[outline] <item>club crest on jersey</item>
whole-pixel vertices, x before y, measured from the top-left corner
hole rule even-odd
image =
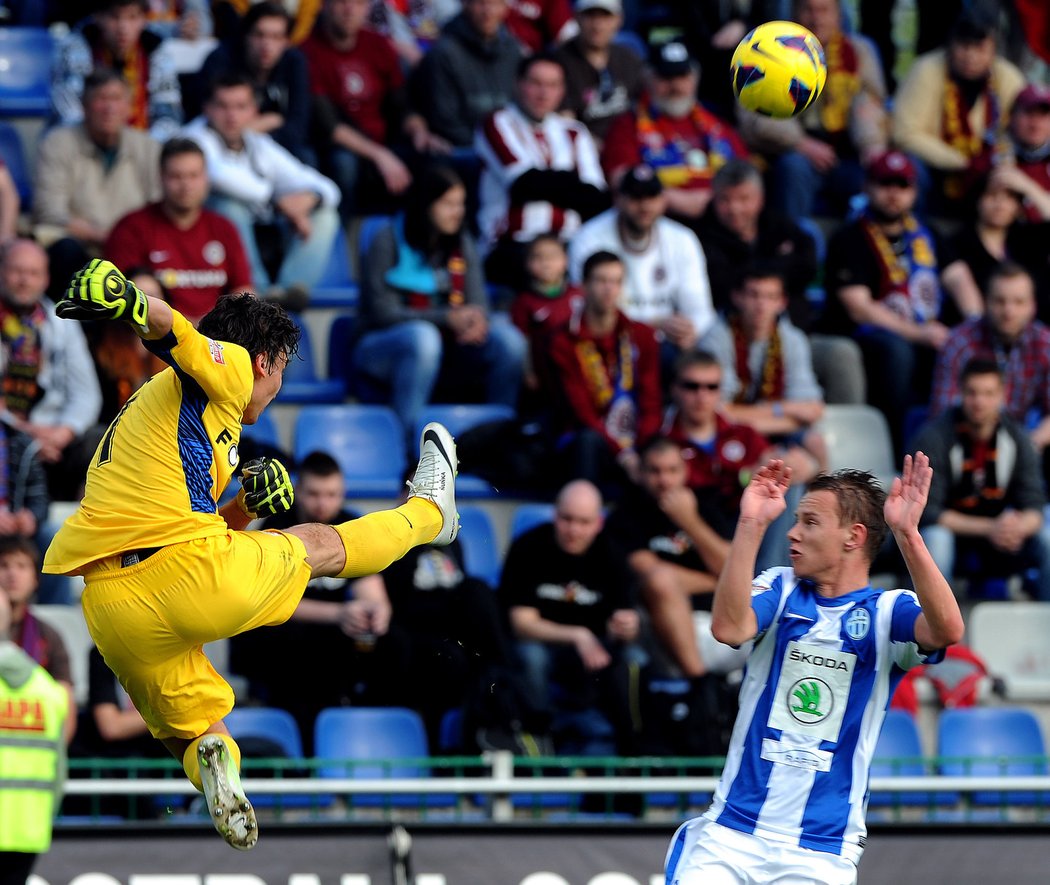
[[[871,620],[869,612],[864,609],[855,609],[848,616],[845,621],[844,628],[848,636],[856,642],[866,637],[869,631]]]
[[[228,461],[231,468],[235,468],[239,461],[239,452],[237,444],[232,444],[228,451]]]
[[[208,340],[208,344],[213,362],[220,365],[225,365],[225,361],[223,351],[223,345],[219,342],[209,339]]]

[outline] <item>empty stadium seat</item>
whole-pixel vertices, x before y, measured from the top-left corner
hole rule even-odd
[[[424,765],[411,761],[424,759],[430,755],[424,726],[420,715],[413,710],[405,708],[338,707],[321,710],[315,722],[314,733],[315,756],[320,759],[335,760],[373,761],[367,765],[329,764],[318,769],[321,778],[358,778],[362,779],[427,777],[430,772]],[[456,796],[444,794],[396,794],[390,797],[374,794],[349,796],[351,804],[359,806],[383,806],[455,805]]]
[[[463,550],[466,571],[469,575],[482,579],[493,587],[498,585],[502,565],[493,524],[487,512],[481,507],[474,505],[463,505],[458,508],[461,525],[459,537]]]
[[[436,421],[444,424],[456,439],[465,431],[486,423],[513,419],[516,413],[512,407],[498,404],[430,404],[424,408],[420,421],[420,428],[431,421]],[[493,497],[497,492],[486,480],[470,474],[470,463],[461,463],[456,488],[457,496],[464,498]]]
[[[54,40],[47,29],[27,27],[0,28],[0,116],[46,116],[51,108],[50,84]]]
[[[1019,702],[1050,701],[1050,646],[1047,641],[1050,631],[1050,603],[1011,601],[1007,602],[980,602],[972,608],[968,621],[968,642],[971,648],[985,663],[990,673],[1003,680],[1007,697]]]
[[[87,703],[89,682],[89,655],[94,644],[89,633],[81,606],[77,603],[72,605],[54,604],[35,604],[30,607],[33,615],[54,628],[60,635],[69,656],[75,701],[78,707]]]
[[[334,318],[329,328],[328,377],[345,380],[350,396],[363,403],[379,404],[388,402],[390,398],[389,391],[383,383],[353,370],[352,365],[352,346],[358,319],[352,315],[343,315]]]
[[[284,709],[272,707],[254,707],[238,706],[225,717],[224,722],[234,739],[239,741],[251,738],[262,738],[272,742],[281,749],[284,756],[295,759],[304,758],[300,732],[293,716]]]
[[[298,355],[289,361],[277,400],[289,404],[340,403],[346,396],[346,384],[343,377],[319,378],[316,372],[316,366],[309,329],[302,321],[293,316],[294,320],[301,331]]]
[[[357,305],[359,289],[353,276],[346,237],[341,225],[332,244],[328,262],[319,282],[311,289],[310,302],[311,307],[341,307]]]
[[[894,457],[892,441],[886,419],[880,411],[870,406],[861,404],[830,404],[825,407],[824,415],[815,427],[824,435],[828,452],[828,468],[832,471],[848,468],[866,470],[874,475],[887,490],[897,472]]]
[[[270,412],[264,410],[258,417],[254,424],[246,424],[242,426],[241,437],[250,439],[262,445],[277,449],[282,448],[277,426]]]
[[[27,211],[31,205],[32,197],[32,184],[31,175],[26,162],[21,136],[16,128],[6,123],[0,123],[0,157],[6,165],[19,195],[23,212]]]
[[[327,452],[338,462],[346,480],[349,497],[397,497],[402,493],[406,454],[402,428],[394,413],[383,405],[334,405],[330,406],[303,406],[295,424],[294,456],[297,462],[313,451]]]
[[[1034,714],[1027,709],[1007,707],[970,707],[942,711],[938,723],[938,753],[941,774],[956,776],[996,776],[1047,775],[1045,744],[1039,723]],[[1027,805],[1050,802],[1050,797],[1027,791],[975,791],[971,799],[977,805]]]
[[[870,773],[872,777],[917,777],[929,774],[924,763],[918,727],[912,715],[904,710],[889,709],[875,749]],[[951,794],[879,791],[870,793],[869,806],[901,805],[929,805],[931,801],[953,803],[957,800],[957,795]]]
[[[540,524],[553,521],[555,509],[553,504],[539,503],[527,503],[518,505],[511,519],[510,536],[512,540]]]
[[[238,706],[225,717],[224,722],[231,735],[238,743],[245,759],[283,757],[290,759],[304,759],[300,732],[294,717],[284,709],[269,707],[250,707]],[[251,801],[258,807],[268,807],[276,805],[302,807],[319,803],[314,797],[308,794],[282,794],[251,791]],[[304,776],[301,771],[282,770],[273,777],[295,777]],[[269,773],[261,773],[249,767],[246,771],[245,777],[259,776],[268,777]],[[271,744],[280,749],[280,754],[270,752],[269,748]]]

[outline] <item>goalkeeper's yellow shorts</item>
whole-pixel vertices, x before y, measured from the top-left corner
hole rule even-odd
[[[235,695],[226,681],[218,674],[202,650],[202,644],[226,638],[257,627],[284,623],[294,611],[311,576],[305,545],[298,537],[280,532],[240,531],[167,546],[136,565],[120,569],[120,556],[108,558],[86,575],[82,602],[89,630],[103,657],[129,695],[155,737],[196,738],[232,710]]]

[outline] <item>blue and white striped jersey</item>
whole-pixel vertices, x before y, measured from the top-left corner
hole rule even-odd
[[[921,610],[914,592],[903,590],[884,591],[867,587],[836,598],[820,597],[811,581],[798,579],[791,568],[774,568],[756,577],[752,587],[752,606],[758,619],[758,634],[740,691],[740,707],[726,764],[712,805],[703,816],[733,829],[859,861],[866,839],[865,817],[870,764],[893,690],[906,670],[921,663],[938,661],[944,652],[922,653],[915,640],[914,625]]]

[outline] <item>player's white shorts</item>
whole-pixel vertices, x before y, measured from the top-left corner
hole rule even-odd
[[[844,857],[769,840],[728,828],[702,817],[697,817],[683,824],[672,839],[665,862],[666,885],[791,885],[857,885],[857,869],[853,862]]]

